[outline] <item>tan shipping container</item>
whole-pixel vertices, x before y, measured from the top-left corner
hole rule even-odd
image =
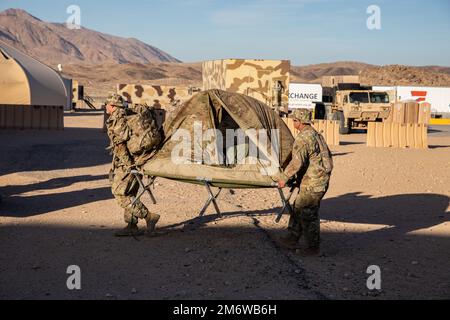
[[[360,77],[357,75],[343,75],[341,76],[323,76],[322,79],[322,86],[325,87],[334,87],[338,85],[338,84],[345,83],[359,84],[360,82]]]

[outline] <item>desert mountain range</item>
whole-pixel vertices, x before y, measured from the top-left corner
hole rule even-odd
[[[180,61],[159,49],[132,38],[127,39],[105,34],[84,28],[73,30],[67,28],[65,24],[45,22],[20,9],[8,9],[0,13],[0,40],[7,43],[47,64],[54,66],[58,64],[85,63],[93,64],[104,63],[129,63],[178,62]]]
[[[90,94],[99,96],[103,96],[115,89],[117,83],[128,83],[162,85],[189,85],[202,87],[202,72],[201,62],[196,63],[185,63],[117,64],[87,65],[67,65],[64,69],[64,73],[68,76],[79,80],[86,85]],[[321,83],[322,76],[329,75],[360,75],[362,83],[368,85],[384,85],[388,86],[399,85],[432,86],[441,86],[450,87],[450,68],[444,67],[418,67],[395,65],[379,66],[353,62],[338,62],[334,63],[291,67],[291,82],[310,83]]]
[[[45,22],[20,9],[8,9],[0,13],[0,40],[20,50],[53,67],[60,63],[63,63],[63,73],[67,76],[78,80],[85,85],[89,94],[96,96],[103,96],[114,90],[117,83],[132,83],[164,85],[186,85],[201,86],[201,63],[183,63],[166,52],[133,38],[126,39],[83,28],[79,30],[70,30],[64,24]],[[291,82],[320,83],[323,75],[360,75],[362,83],[368,85],[405,85],[450,86],[450,67],[432,66],[417,67],[413,66],[395,65],[378,66],[359,62],[335,62],[291,67]]]

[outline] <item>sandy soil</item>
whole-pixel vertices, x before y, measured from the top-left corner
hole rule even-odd
[[[123,226],[122,212],[111,197],[107,176],[110,158],[106,150],[107,138],[100,128],[103,116],[94,114],[67,114],[65,120],[67,129],[61,132],[1,131],[0,174],[0,192],[2,196],[0,207],[0,298],[27,299],[91,299],[385,299],[450,298],[450,213],[449,207],[450,185],[450,136],[448,128],[437,128],[430,133],[430,150],[403,150],[366,148],[364,133],[343,137],[343,145],[332,148],[335,155],[335,168],[329,192],[322,203],[322,256],[307,259],[280,247],[275,239],[287,226],[287,216],[278,224],[274,223],[275,213],[281,205],[276,190],[238,190],[233,194],[226,190],[221,196],[219,204],[225,216],[220,219],[210,207],[205,218],[198,218],[198,212],[207,196],[202,187],[161,179],[157,180],[155,194],[159,203],[152,206],[147,195],[143,198],[150,208],[163,216],[159,227],[168,233],[157,238],[119,239],[112,236],[113,230]],[[82,277],[82,291],[69,291],[66,286],[68,265],[80,265]],[[382,291],[369,291],[366,286],[368,265],[377,265],[381,267]]]

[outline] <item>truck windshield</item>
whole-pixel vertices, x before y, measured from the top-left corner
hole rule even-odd
[[[356,102],[363,103],[368,103],[369,101],[369,96],[367,92],[351,92],[349,95],[350,103],[358,103]]]
[[[387,93],[381,92],[374,92],[370,93],[370,99],[371,103],[389,103],[389,97]]]

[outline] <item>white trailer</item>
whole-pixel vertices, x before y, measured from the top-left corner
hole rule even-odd
[[[398,86],[394,87],[378,86],[374,86],[373,90],[387,91],[394,90],[395,92],[396,101],[401,101],[414,100],[420,102],[427,102],[431,104],[432,114],[440,114],[446,117],[450,117],[450,88],[442,87],[430,87],[408,86]]]
[[[315,106],[315,102],[322,102],[323,96],[323,92],[321,84],[310,84],[294,83],[290,83],[289,88],[289,109],[305,108],[309,109],[313,109]]]

